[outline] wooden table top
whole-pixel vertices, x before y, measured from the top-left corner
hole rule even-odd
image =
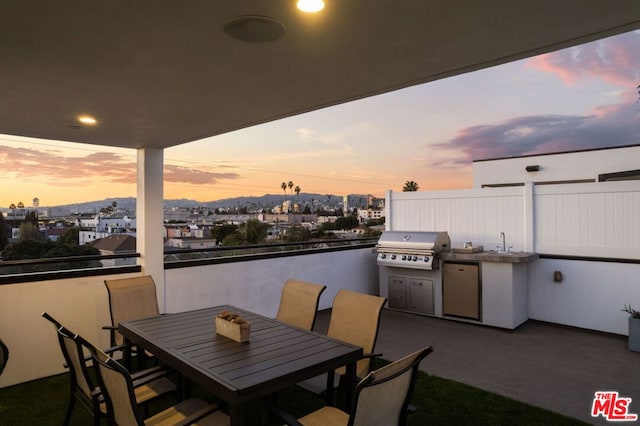
[[[210,392],[233,406],[261,397],[347,364],[354,364],[363,354],[362,348],[344,343],[319,334],[284,324],[272,319],[231,306],[227,305],[217,307],[166,315],[147,319],[124,322],[119,325],[119,331],[129,340],[152,352],[159,360],[172,367]],[[237,312],[251,323],[250,341],[239,343],[215,333],[215,316],[225,310]]]

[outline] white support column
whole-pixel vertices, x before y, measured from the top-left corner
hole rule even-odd
[[[524,183],[523,200],[524,204],[523,208],[524,216],[524,246],[523,250],[526,252],[533,252],[535,247],[534,210],[534,184],[530,181]]]
[[[163,226],[164,222],[163,201],[164,197],[163,190],[163,149],[157,149],[145,148],[137,150],[137,250],[141,255],[141,262],[143,274],[151,275],[156,283],[160,312],[166,311],[164,267],[164,241]]]
[[[392,210],[391,202],[392,194],[392,190],[387,190],[385,193],[385,230],[387,231],[391,231],[391,224],[392,216],[391,218]]]

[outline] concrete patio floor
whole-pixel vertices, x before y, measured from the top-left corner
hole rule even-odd
[[[595,391],[618,391],[621,397],[632,397],[629,412],[640,415],[640,353],[627,350],[627,336],[606,334],[530,320],[513,331],[383,309],[376,350],[386,359],[395,360],[422,347],[432,345],[435,351],[421,364],[421,369],[430,374],[470,385],[594,424],[611,424],[602,417],[594,418],[590,415]],[[330,309],[319,312],[315,330],[326,332],[330,316]]]

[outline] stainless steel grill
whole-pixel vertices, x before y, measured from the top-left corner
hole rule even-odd
[[[447,232],[412,232],[386,231],[381,236],[376,247],[378,252],[377,259],[378,265],[418,269],[437,269],[439,264],[437,254],[443,251],[448,251],[450,248],[450,239]]]

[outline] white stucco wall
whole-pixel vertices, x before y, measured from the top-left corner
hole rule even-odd
[[[275,317],[279,305],[281,289],[287,279],[292,278],[328,285],[321,297],[319,309],[326,309],[331,307],[333,299],[340,288],[371,294],[378,294],[378,271],[376,256],[371,247],[354,250],[331,252],[274,259],[229,263],[211,266],[171,269],[165,271],[166,283],[167,312],[176,312],[224,304],[229,304],[271,317]]]
[[[109,333],[100,328],[110,323],[107,291],[103,282],[104,276],[3,285],[0,286],[0,335],[7,345],[10,352],[9,360],[0,380],[0,387],[23,382],[64,372],[64,361],[53,326],[50,322],[41,317],[41,313],[45,311],[70,329],[102,347],[109,347]],[[115,275],[110,277],[117,278],[126,276]]]
[[[529,318],[583,328],[625,335],[628,335],[628,314],[620,311],[625,304],[640,308],[640,264],[632,264],[554,259],[539,259],[529,264]],[[561,271],[564,280],[560,283],[553,282],[554,271]]]
[[[548,182],[590,180],[597,181],[598,175],[625,171],[636,170],[640,168],[640,145],[626,147],[562,153],[547,155],[539,155],[479,161],[473,162],[473,188],[479,188],[485,185],[507,184],[527,182]],[[539,165],[539,172],[527,172],[525,168],[532,165]]]

